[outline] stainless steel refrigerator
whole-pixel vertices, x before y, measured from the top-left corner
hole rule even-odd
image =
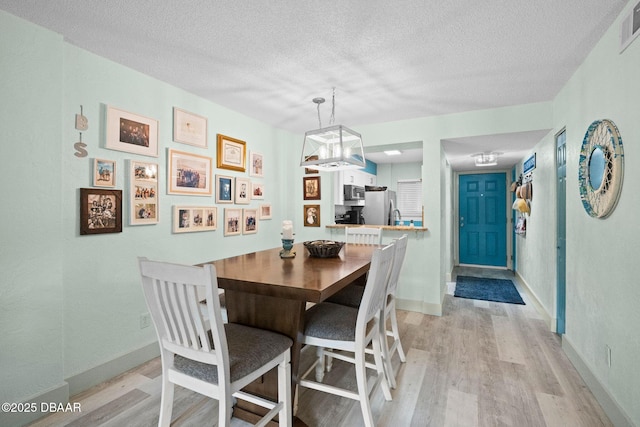
[[[396,207],[396,194],[394,191],[387,190],[383,191],[365,191],[365,203],[362,212],[364,218],[365,224],[374,225],[393,225],[394,217],[394,211]]]

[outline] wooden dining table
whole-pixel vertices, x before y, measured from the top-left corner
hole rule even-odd
[[[319,303],[353,282],[364,282],[374,251],[379,245],[345,244],[337,257],[326,258],[312,257],[302,243],[296,243],[293,248],[296,253],[295,258],[280,258],[280,248],[268,249],[204,263],[215,265],[219,287],[224,289],[228,321],[248,325],[281,333],[293,339],[291,354],[292,392],[298,380],[301,345],[300,338],[304,330],[304,315],[308,302]],[[277,375],[273,370],[261,380],[248,385],[247,390],[271,399],[277,398]],[[240,400],[234,408],[234,416],[255,423],[264,412],[263,408]],[[295,419],[294,425],[299,426],[307,425],[301,420]]]

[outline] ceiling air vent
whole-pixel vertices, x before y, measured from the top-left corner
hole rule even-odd
[[[624,51],[640,33],[640,3],[638,3],[632,9],[627,16],[625,16],[621,24],[620,33],[620,54]]]

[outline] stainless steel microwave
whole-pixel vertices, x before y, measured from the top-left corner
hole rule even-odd
[[[351,185],[344,185],[344,201],[364,200],[365,196],[365,188],[361,186]]]

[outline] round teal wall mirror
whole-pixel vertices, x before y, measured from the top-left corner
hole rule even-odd
[[[586,211],[590,216],[598,218],[605,218],[612,213],[618,201],[622,186],[624,167],[624,154],[621,136],[615,124],[609,120],[597,120],[590,125],[583,140],[579,161],[579,180],[581,200]]]

